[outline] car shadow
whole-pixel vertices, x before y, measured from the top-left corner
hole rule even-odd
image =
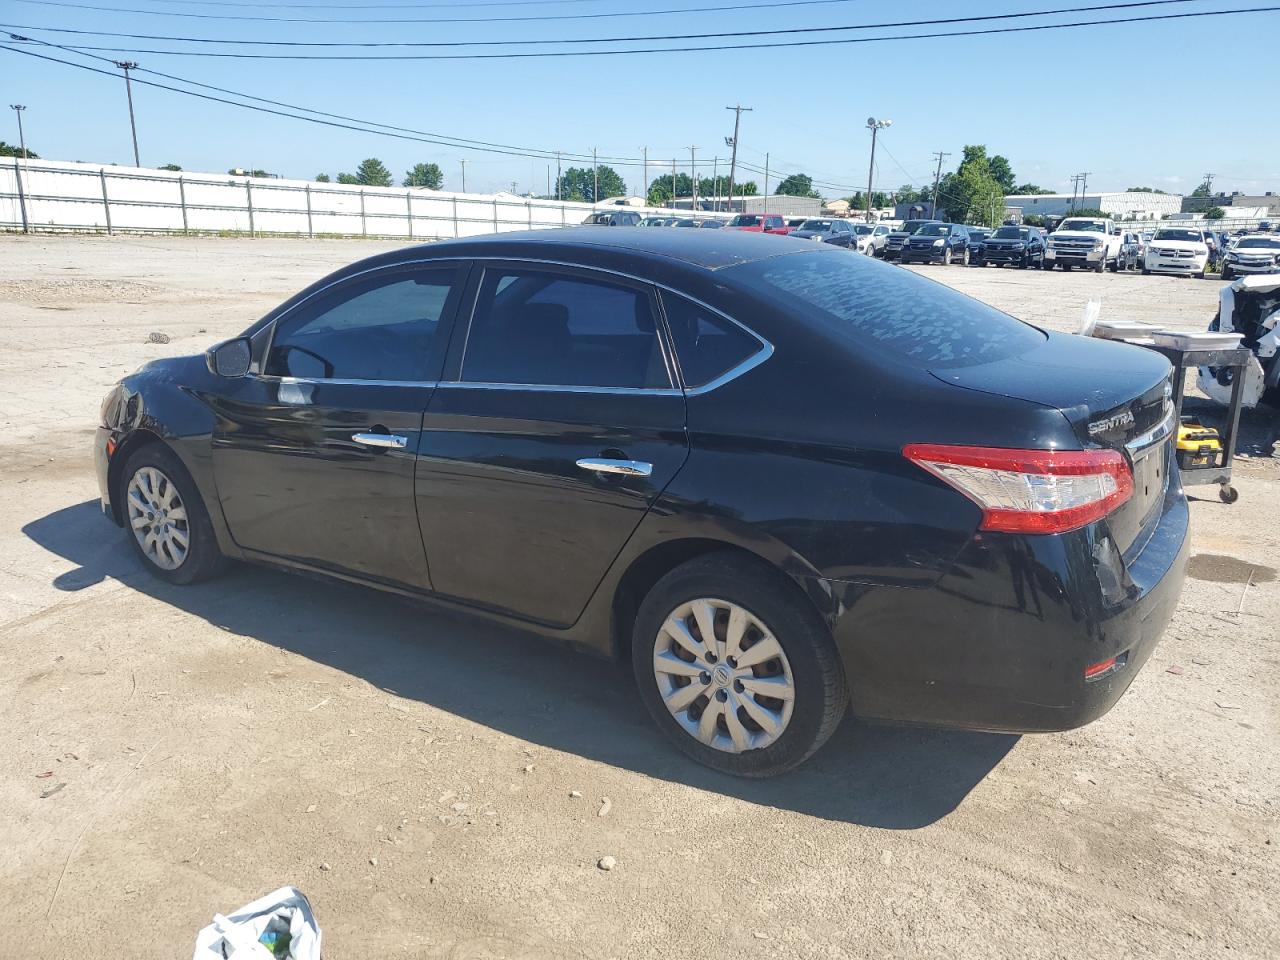
[[[78,565],[53,581],[59,589],[75,591],[111,578],[220,627],[287,650],[362,679],[394,695],[426,704],[536,744],[656,777],[756,803],[834,820],[887,829],[919,829],[949,814],[1012,748],[1019,737],[845,722],[825,748],[796,772],[768,780],[745,780],[718,774],[683,758],[653,727],[626,673],[615,664],[580,654],[523,632],[354,585],[312,579],[242,564],[221,579],[196,586],[174,587],[147,574],[121,532],[102,516],[96,500],[58,510],[24,526],[23,532],[38,545]]]

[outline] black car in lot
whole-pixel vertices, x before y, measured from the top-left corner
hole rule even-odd
[[[1004,225],[997,228],[983,244],[982,265],[991,264],[998,266],[1006,264],[1023,268],[1034,266],[1043,268],[1044,264],[1045,241],[1040,231],[1032,227],[1009,225]]]
[[[758,777],[791,768],[818,749],[850,707],[857,716],[1006,731],[1054,731],[1087,723],[1112,707],[1151,652],[1176,603],[1186,562],[1188,513],[1172,454],[1169,364],[1151,350],[1040,330],[912,273],[838,249],[753,234],[581,228],[447,241],[376,255],[321,279],[204,355],[155,360],[122,380],[105,398],[93,446],[104,513],[124,529],[143,566],[174,585],[210,578],[234,558],[326,575],[504,621],[630,663],[644,703],[660,728],[688,755],[722,771]]]
[[[940,223],[942,221],[918,219],[904,221],[901,226],[891,231],[886,238],[882,254],[883,259],[894,260],[900,256],[902,250],[911,236],[919,229],[926,224]]]
[[[981,265],[984,243],[992,232],[991,228],[966,226],[968,234],[970,257],[970,265]]]
[[[969,231],[963,225],[946,223],[929,223],[922,226],[909,237],[900,252],[899,259],[903,264],[917,262],[926,263],[937,262],[948,266],[955,260],[967,265],[970,259]]]
[[[823,218],[825,219],[806,219],[799,228],[791,231],[789,236],[796,239],[806,239],[819,241],[848,249],[856,248],[857,235],[848,220]]]

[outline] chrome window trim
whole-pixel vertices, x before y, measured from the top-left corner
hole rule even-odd
[[[1152,447],[1165,440],[1173,433],[1175,419],[1174,412],[1170,411],[1162,422],[1145,433],[1129,441],[1125,445],[1132,459],[1136,460]]]
[[[335,385],[397,387],[409,387],[425,389],[434,388],[439,385],[439,381],[383,380],[368,380],[344,378],[310,378],[261,374],[246,374],[245,379],[252,379],[260,382],[280,384]]]
[[[454,256],[426,257],[383,264],[344,276],[327,284],[270,321],[273,326],[297,309],[338,285],[373,273],[407,267],[437,264],[468,264],[484,268],[486,264],[519,263],[564,267],[622,278],[682,297],[741,329],[761,345],[758,351],[708,383],[695,387],[643,388],[618,388],[558,385],[494,384],[458,380],[424,381],[376,381],[271,377],[267,375],[250,375],[258,379],[280,381],[292,378],[295,382],[387,386],[452,387],[570,392],[698,396],[712,391],[761,365],[773,355],[775,347],[770,341],[742,322],[698,298],[664,283],[612,268],[586,265],[546,258],[511,256],[458,255]],[[275,334],[274,328],[266,351],[271,349]],[[459,322],[466,307],[464,303],[455,322]],[[469,314],[466,321],[469,339],[471,318]],[[665,323],[665,310],[661,320]]]

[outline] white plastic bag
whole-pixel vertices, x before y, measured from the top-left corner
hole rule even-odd
[[[274,960],[274,953],[259,941],[265,931],[287,931],[290,937],[287,957],[291,960],[321,960],[321,933],[307,898],[295,888],[286,886],[262,897],[226,916],[215,915],[213,922],[198,933],[192,960]]]
[[[1089,299],[1083,308],[1081,324],[1077,331],[1080,336],[1089,337],[1093,335],[1101,311],[1102,301]]]

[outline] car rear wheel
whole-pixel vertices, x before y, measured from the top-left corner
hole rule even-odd
[[[827,628],[797,588],[783,577],[752,560],[719,552],[687,562],[664,576],[643,600],[634,628],[631,657],[641,697],[655,722],[678,749],[699,762],[726,773],[751,777],[774,776],[798,765],[815,752],[835,731],[847,707],[847,690],[839,659]]]
[[[177,456],[161,443],[151,443],[134,452],[128,459],[122,471],[122,513],[136,552],[152,574],[171,583],[185,585],[209,578],[221,572],[226,562],[218,547],[209,516],[193,480]]]

